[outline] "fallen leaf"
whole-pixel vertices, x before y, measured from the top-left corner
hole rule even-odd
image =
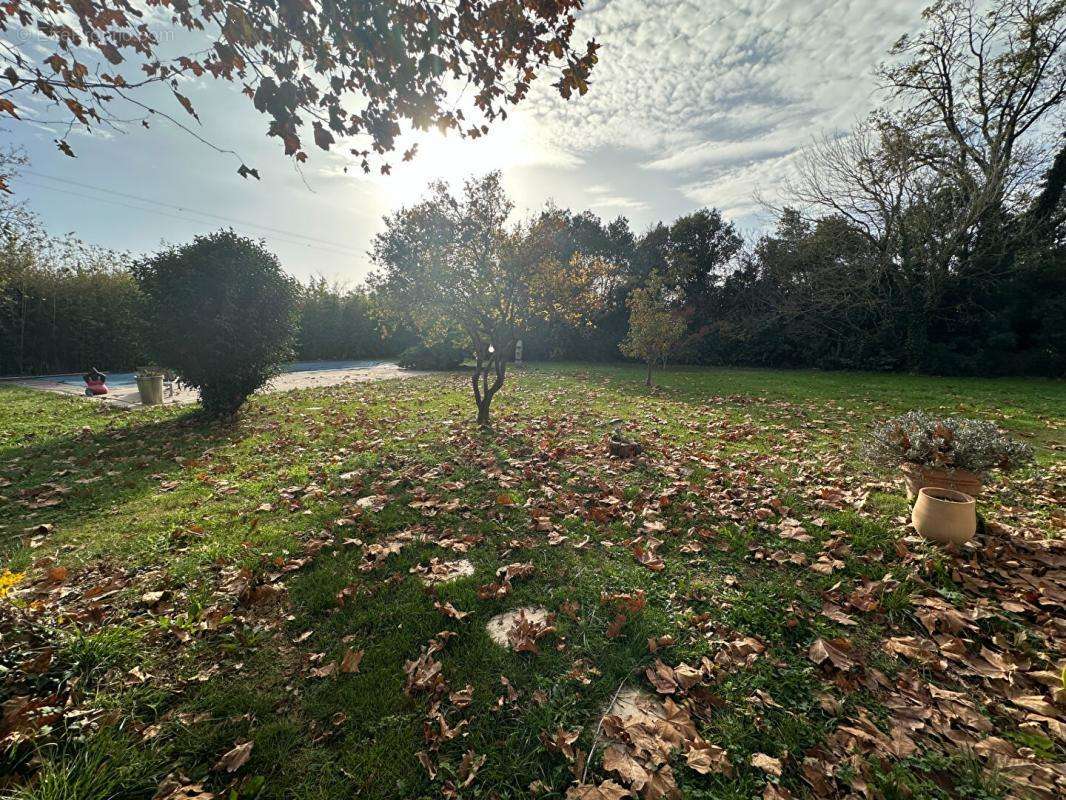
[[[638,791],[642,789],[648,781],[650,775],[639,762],[634,759],[626,749],[618,745],[612,745],[605,751],[603,759],[603,770],[609,772],[613,772],[618,775],[621,780],[633,789]]]
[[[235,772],[248,761],[254,744],[252,740],[236,745],[229,751],[222,756],[213,768],[216,771],[224,770],[230,773]]]
[[[750,760],[751,765],[769,774],[780,777],[782,773],[782,764],[780,760],[763,753],[755,753]]]
[[[597,785],[582,784],[570,788],[566,795],[566,800],[621,800],[630,796],[630,792],[626,789],[613,781],[609,780]]]
[[[362,649],[357,651],[349,649],[345,653],[342,658],[339,665],[339,669],[341,673],[357,673],[364,654]]]

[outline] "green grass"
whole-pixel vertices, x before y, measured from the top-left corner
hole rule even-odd
[[[92,798],[150,797],[155,791],[161,763],[158,757],[150,752],[136,747],[129,739],[112,731],[106,731],[82,743],[73,743],[46,751],[44,765],[32,784],[14,790],[11,795],[12,800],[85,800]]]
[[[80,705],[108,712],[92,725],[62,727],[0,756],[0,766],[34,779],[12,798],[150,798],[169,772],[236,798],[439,797],[469,750],[487,759],[465,796],[527,797],[534,780],[548,788],[543,797],[562,798],[573,781],[570,763],[542,741],[561,728],[580,731],[586,753],[603,709],[621,685],[648,686],[642,672],[657,659],[698,665],[734,637],[755,636],[769,648],[764,657],[722,672],[713,687],[716,712],[699,722],[704,738],[728,750],[734,774],[701,776],[676,761],[673,772],[685,798],[761,797],[767,776],[749,764],[755,752],[783,758],[781,784],[800,797],[811,793],[797,765],[854,712],[885,720],[884,696],[836,687],[805,656],[813,638],[847,635],[888,675],[903,665],[878,649],[881,636],[921,633],[913,602],[929,576],[904,574],[895,547],[907,506],[899,492],[874,491],[864,512],[813,507],[809,487],[845,476],[883,482],[854,453],[870,421],[914,407],[991,418],[1035,444],[1039,463],[1017,479],[994,486],[996,502],[1054,536],[1048,503],[1031,498],[1024,481],[1063,464],[1066,391],[1053,381],[950,379],[843,373],[678,369],[657,375],[658,388],[644,389],[638,368],[537,364],[509,378],[494,407],[495,433],[475,429],[466,379],[450,376],[257,396],[236,422],[209,424],[188,409],[113,411],[82,400],[0,387],[0,555],[4,569],[25,573],[23,588],[54,564],[68,568],[67,592],[50,596],[42,612],[56,653],[47,672],[32,679],[36,691],[72,690]],[[871,758],[868,778],[883,797],[1004,797],[1002,781],[966,755],[924,742],[919,753],[892,764]],[[432,753],[440,775],[431,782],[416,753],[432,748],[424,736],[428,699],[404,693],[404,665],[444,629],[456,632],[439,657],[450,689],[473,686],[471,706],[447,714],[461,732]],[[474,575],[428,591],[409,570],[432,559],[461,557],[433,542],[412,541],[373,570],[362,570],[364,547],[403,531],[469,535]],[[542,605],[558,613],[557,630],[536,655],[506,651],[490,642],[484,626],[494,614],[521,605]],[[900,583],[884,595],[883,610],[849,631],[819,614],[825,594],[889,576]],[[249,609],[224,607],[226,583],[236,569],[285,589],[284,600]],[[663,495],[660,573],[641,565],[627,546]],[[615,417],[650,447],[647,460],[624,464],[604,458],[603,441]],[[755,522],[754,511],[778,500],[802,523],[811,541],[785,540]],[[611,638],[601,593],[645,591],[648,603]],[[529,561],[536,569],[503,599],[480,599],[477,592],[506,564]],[[850,546],[839,571],[821,576],[808,567],[839,530]],[[359,673],[315,679],[312,667],[339,658],[348,648],[365,650]],[[254,742],[249,762],[232,775],[211,768],[223,753],[245,739]],[[967,599],[932,549],[927,563],[944,596]],[[87,617],[84,592],[108,581],[118,587]],[[526,507],[540,509],[566,539],[552,546]],[[361,511],[355,501],[370,494],[388,496],[382,509]],[[451,621],[433,606],[448,601],[471,616]],[[1040,758],[1062,760],[1061,744],[1041,742]],[[668,634],[676,642],[652,655],[647,639]],[[445,506],[426,515],[411,503],[427,496]],[[580,603],[574,618],[560,610]]]

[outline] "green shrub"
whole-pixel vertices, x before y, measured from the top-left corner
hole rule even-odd
[[[444,371],[457,369],[465,359],[466,354],[462,348],[450,343],[442,343],[432,346],[418,345],[408,348],[401,353],[398,359],[399,366],[412,369]]]
[[[278,373],[282,364],[291,357],[296,289],[294,281],[283,273],[277,258],[256,241],[225,230],[197,238],[190,244],[167,249],[133,267],[145,299],[149,352],[160,366],[177,371],[184,383],[199,389],[204,411],[214,416],[235,412],[248,397]]]

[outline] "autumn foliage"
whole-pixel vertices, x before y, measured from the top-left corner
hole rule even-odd
[[[272,0],[257,3],[145,0],[151,15],[129,0],[72,2],[57,0],[13,0],[0,6],[0,30],[11,36],[31,36],[39,48],[0,48],[0,67],[8,85],[0,94],[0,110],[15,119],[32,118],[31,98],[45,97],[73,124],[98,129],[128,121],[131,109],[146,127],[153,116],[169,117],[166,107],[154,105],[160,94],[141,91],[155,84],[171,93],[184,118],[200,122],[197,110],[181,89],[183,82],[208,76],[236,84],[268,121],[267,134],[282,141],[286,154],[305,161],[309,142],[328,150],[341,138],[352,138],[364,144],[350,151],[369,172],[371,155],[392,152],[405,123],[418,129],[454,130],[461,136],[478,137],[526,96],[534,80],[545,71],[557,76],[553,85],[563,98],[586,92],[598,45],[590,41],[581,50],[572,46],[575,18],[582,0],[559,0],[549,3],[526,0],[475,0],[468,2],[283,3]],[[187,32],[188,53],[173,56],[166,52],[165,20]],[[460,108],[452,92],[465,85],[464,104]],[[55,140],[62,152],[74,155],[65,137]],[[241,163],[241,175],[259,177],[255,170]]]
[[[384,219],[386,230],[375,238],[372,257],[378,269],[370,280],[385,313],[395,324],[409,326],[429,345],[458,341],[473,358],[475,367],[471,382],[480,424],[488,425],[491,401],[504,383],[507,363],[522,332],[536,319],[564,318],[573,325],[588,319],[605,301],[615,267],[608,259],[575,254],[566,265],[554,257],[550,244],[564,227],[562,215],[551,211],[526,222],[513,225],[509,220],[514,207],[503,186],[500,172],[468,180],[457,197],[446,183],[434,183],[423,200]]]
[[[626,301],[630,314],[630,330],[620,345],[621,353],[645,362],[647,366],[646,385],[650,386],[652,381],[652,369],[655,363],[663,364],[685,336],[686,329],[685,320],[670,306],[661,276],[653,271],[645,286],[634,289]]]

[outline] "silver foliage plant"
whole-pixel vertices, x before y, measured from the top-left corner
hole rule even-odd
[[[904,462],[912,462],[928,467],[943,469],[961,469],[983,474],[995,468],[1007,473],[1033,460],[1033,451],[1027,444],[1016,441],[998,429],[994,423],[982,420],[951,417],[937,417],[922,411],[911,411],[875,425],[864,449],[864,454],[873,462],[887,466],[897,466]]]

